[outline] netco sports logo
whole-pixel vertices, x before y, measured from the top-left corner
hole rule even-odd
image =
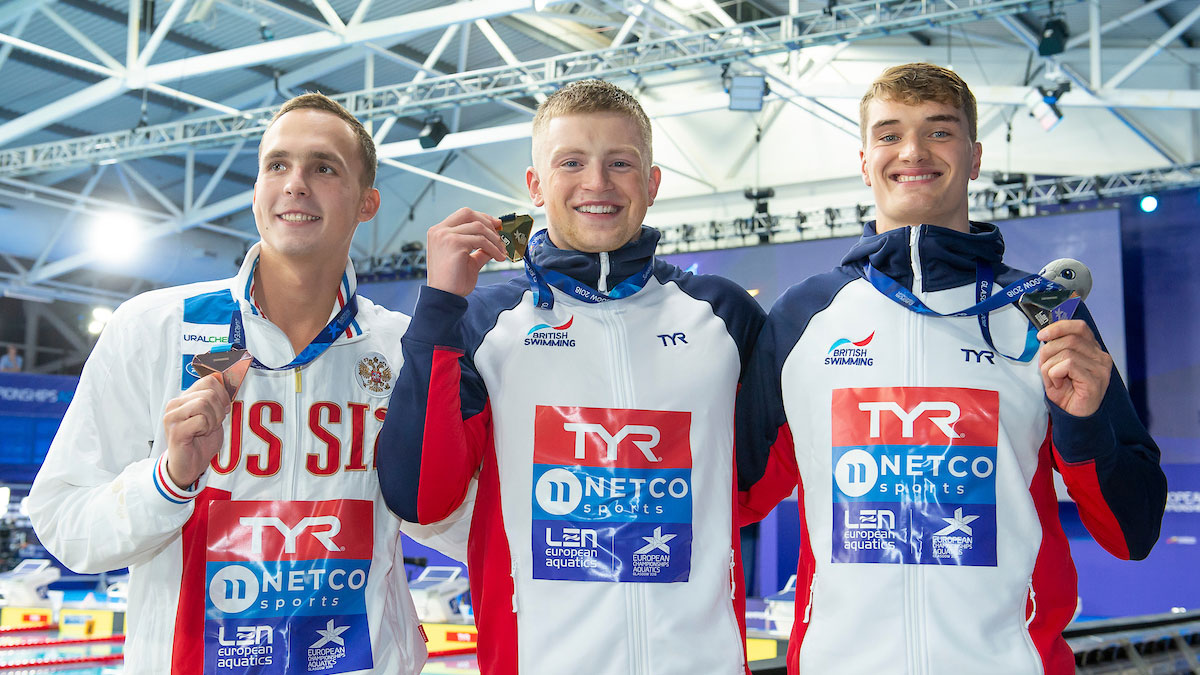
[[[830,347],[824,360],[824,365],[847,366],[873,366],[874,359],[870,355],[867,346],[873,339],[875,332],[873,331],[870,335],[856,342],[846,338],[837,339]]]
[[[337,673],[373,668],[365,596],[373,545],[373,504],[365,500],[333,500],[315,502],[219,501],[209,504],[208,542],[206,568],[205,673],[226,674],[275,671]]]
[[[690,571],[692,528],[692,501],[690,432],[691,412],[536,406],[535,419],[531,541],[535,567],[534,578],[578,581],[660,583],[687,581]]]
[[[566,322],[558,326],[552,326],[548,324],[538,324],[532,327],[528,332],[524,342],[525,346],[566,347],[575,347],[575,340],[570,338],[568,331],[574,321],[571,315]]]
[[[941,564],[983,566],[996,566],[996,474],[999,398],[996,391],[941,387],[842,388],[832,391],[832,431],[833,563]]]

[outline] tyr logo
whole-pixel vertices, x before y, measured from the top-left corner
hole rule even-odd
[[[585,457],[587,433],[595,433],[606,443],[606,461],[616,461],[619,444],[627,436],[649,462],[662,462],[661,458],[655,455],[651,450],[659,443],[661,435],[658,428],[646,425],[625,425],[613,436],[603,425],[595,423],[573,423],[569,422],[562,425],[564,430],[575,433],[574,458],[582,461]]]
[[[263,551],[263,530],[267,527],[274,527],[284,538],[284,553],[292,554],[296,552],[297,539],[306,529],[324,526],[328,529],[312,530],[310,534],[329,551],[338,552],[343,550],[331,540],[340,532],[340,520],[335,516],[310,516],[302,518],[294,527],[290,527],[279,518],[274,516],[256,517],[240,517],[240,525],[252,527],[251,555],[261,555]]]
[[[960,408],[956,403],[949,401],[923,401],[910,411],[904,410],[898,403],[891,401],[880,401],[876,402],[860,402],[857,409],[870,413],[870,438],[880,438],[880,413],[885,410],[894,413],[902,423],[901,435],[906,438],[914,438],[914,422],[927,412],[943,412],[947,414],[939,417],[930,416],[929,421],[949,439],[963,438],[962,434],[957,433],[952,426],[960,418]]]
[[[994,364],[995,353],[987,350],[980,350],[978,351],[966,348],[962,348],[961,350],[964,354],[964,360],[969,363],[971,362],[980,363],[982,359],[986,359],[989,364]]]
[[[656,336],[661,340],[663,346],[675,346],[679,344],[688,344],[687,342],[686,335],[682,332],[677,332],[672,334],[660,334]]]

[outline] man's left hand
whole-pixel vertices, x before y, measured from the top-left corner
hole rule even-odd
[[[1082,320],[1066,320],[1053,323],[1040,331],[1036,338],[1044,343],[1040,350],[1040,370],[1048,399],[1069,414],[1079,417],[1088,417],[1098,410],[1108,386],[1113,363],[1111,356],[1103,350],[1087,323]]]

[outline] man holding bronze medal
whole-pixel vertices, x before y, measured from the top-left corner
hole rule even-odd
[[[967,183],[980,172],[975,99],[954,71],[927,64],[910,64],[888,69],[861,100],[862,178],[874,193],[877,215],[836,269],[796,284],[777,301],[759,340],[738,407],[738,443],[771,451],[739,466],[748,511],[763,515],[799,485],[802,539],[796,586],[796,617],[789,646],[788,673],[935,673],[984,675],[1073,674],[1074,658],[1061,634],[1076,608],[1076,576],[1058,512],[1052,471],[1060,472],[1088,530],[1105,549],[1121,559],[1144,559],[1157,539],[1167,493],[1157,448],[1141,422],[1086,309],[1079,304],[1086,268],[1074,261],[1057,261],[1037,276],[1011,269],[1002,263],[1003,241],[995,225],[969,221]],[[969,349],[988,358],[962,359]]]
[[[533,204],[546,208],[546,225],[520,251],[522,216],[500,219],[463,208],[428,231],[428,286],[422,288],[404,344],[405,361],[379,442],[381,486],[390,506],[404,519],[433,524],[457,509],[475,475],[479,481],[467,552],[482,671],[490,675],[581,673],[599,675],[744,674],[744,598],[738,541],[732,408],[739,379],[764,313],[744,290],[722,278],[692,275],[654,257],[659,233],[641,223],[658,190],[661,174],[652,161],[650,122],[633,96],[612,85],[591,79],[568,85],[543,101],[533,122],[533,164],[525,176]],[[479,270],[487,261],[524,258],[526,278],[476,289]]]
[[[127,673],[419,673],[427,655],[405,579],[398,522],[380,498],[373,448],[402,359],[398,345],[409,319],[358,296],[348,253],[356,227],[379,209],[373,140],[358,121],[337,103],[319,94],[304,94],[285,103],[263,133],[252,210],[262,240],[250,249],[236,278],[153,291],[123,303],[103,332],[82,373],[79,387],[30,494],[29,513],[44,546],[73,570],[91,574],[128,566],[131,572],[124,666]]]

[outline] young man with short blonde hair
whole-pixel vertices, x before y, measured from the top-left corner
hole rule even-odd
[[[534,124],[533,163],[525,174],[533,205],[546,207],[547,229],[535,234],[525,255],[527,278],[476,289],[479,269],[489,260],[504,259],[496,218],[464,208],[429,230],[428,276],[403,345],[406,361],[379,445],[381,480],[389,505],[405,519],[433,524],[458,507],[476,473],[479,481],[467,552],[483,673],[490,675],[632,675],[745,674],[744,602],[738,545],[732,404],[749,348],[762,322],[762,311],[744,290],[722,278],[689,274],[653,256],[660,233],[641,224],[658,191],[661,173],[651,162],[649,122],[632,96],[608,83],[585,80],[560,89],[543,103]]]

